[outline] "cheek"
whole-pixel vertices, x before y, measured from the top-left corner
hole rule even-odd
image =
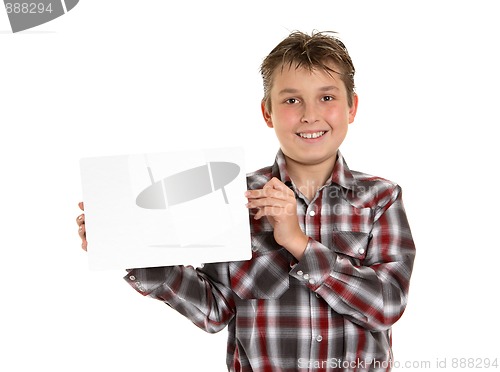
[[[281,108],[275,112],[275,122],[279,123],[283,126],[291,126],[296,124],[297,122],[297,118],[298,116],[297,111],[292,108],[288,108],[284,107],[286,108]]]
[[[337,127],[340,127],[346,125],[351,121],[349,111],[340,109],[333,109],[335,110],[330,110],[326,112],[324,117],[333,125]]]

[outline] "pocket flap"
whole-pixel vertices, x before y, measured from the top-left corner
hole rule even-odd
[[[333,231],[333,250],[338,253],[352,257],[359,260],[363,260],[366,256],[368,244],[372,234],[362,232],[346,231]]]

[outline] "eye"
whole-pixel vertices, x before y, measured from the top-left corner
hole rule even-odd
[[[324,96],[322,99],[322,100],[327,102],[329,101],[333,101],[335,98],[332,96]]]
[[[285,100],[285,103],[290,104],[294,104],[299,102],[298,99],[294,98],[289,98]]]

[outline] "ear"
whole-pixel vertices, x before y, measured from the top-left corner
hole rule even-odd
[[[358,102],[358,95],[354,93],[353,96],[353,101],[352,105],[349,110],[349,124],[351,124],[354,120],[357,112]]]
[[[262,100],[261,103],[261,109],[264,120],[269,128],[273,128],[272,118],[266,107],[264,100]]]

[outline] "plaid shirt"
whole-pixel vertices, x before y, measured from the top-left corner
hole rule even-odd
[[[393,361],[391,347],[391,326],[401,317],[406,305],[415,249],[402,201],[401,188],[390,181],[349,170],[340,151],[330,180],[319,190],[310,202],[294,186],[287,173],[283,154],[279,150],[274,165],[247,175],[249,189],[259,189],[274,176],[291,186],[296,194],[299,224],[310,239],[300,263],[285,249],[275,242],[272,227],[266,218],[251,221],[253,258],[247,261],[207,264],[198,269],[188,266],[174,266],[131,270],[124,278],[140,293],[165,302],[206,332],[217,332],[228,326],[227,366],[230,371],[279,372],[304,371],[389,371]]]

